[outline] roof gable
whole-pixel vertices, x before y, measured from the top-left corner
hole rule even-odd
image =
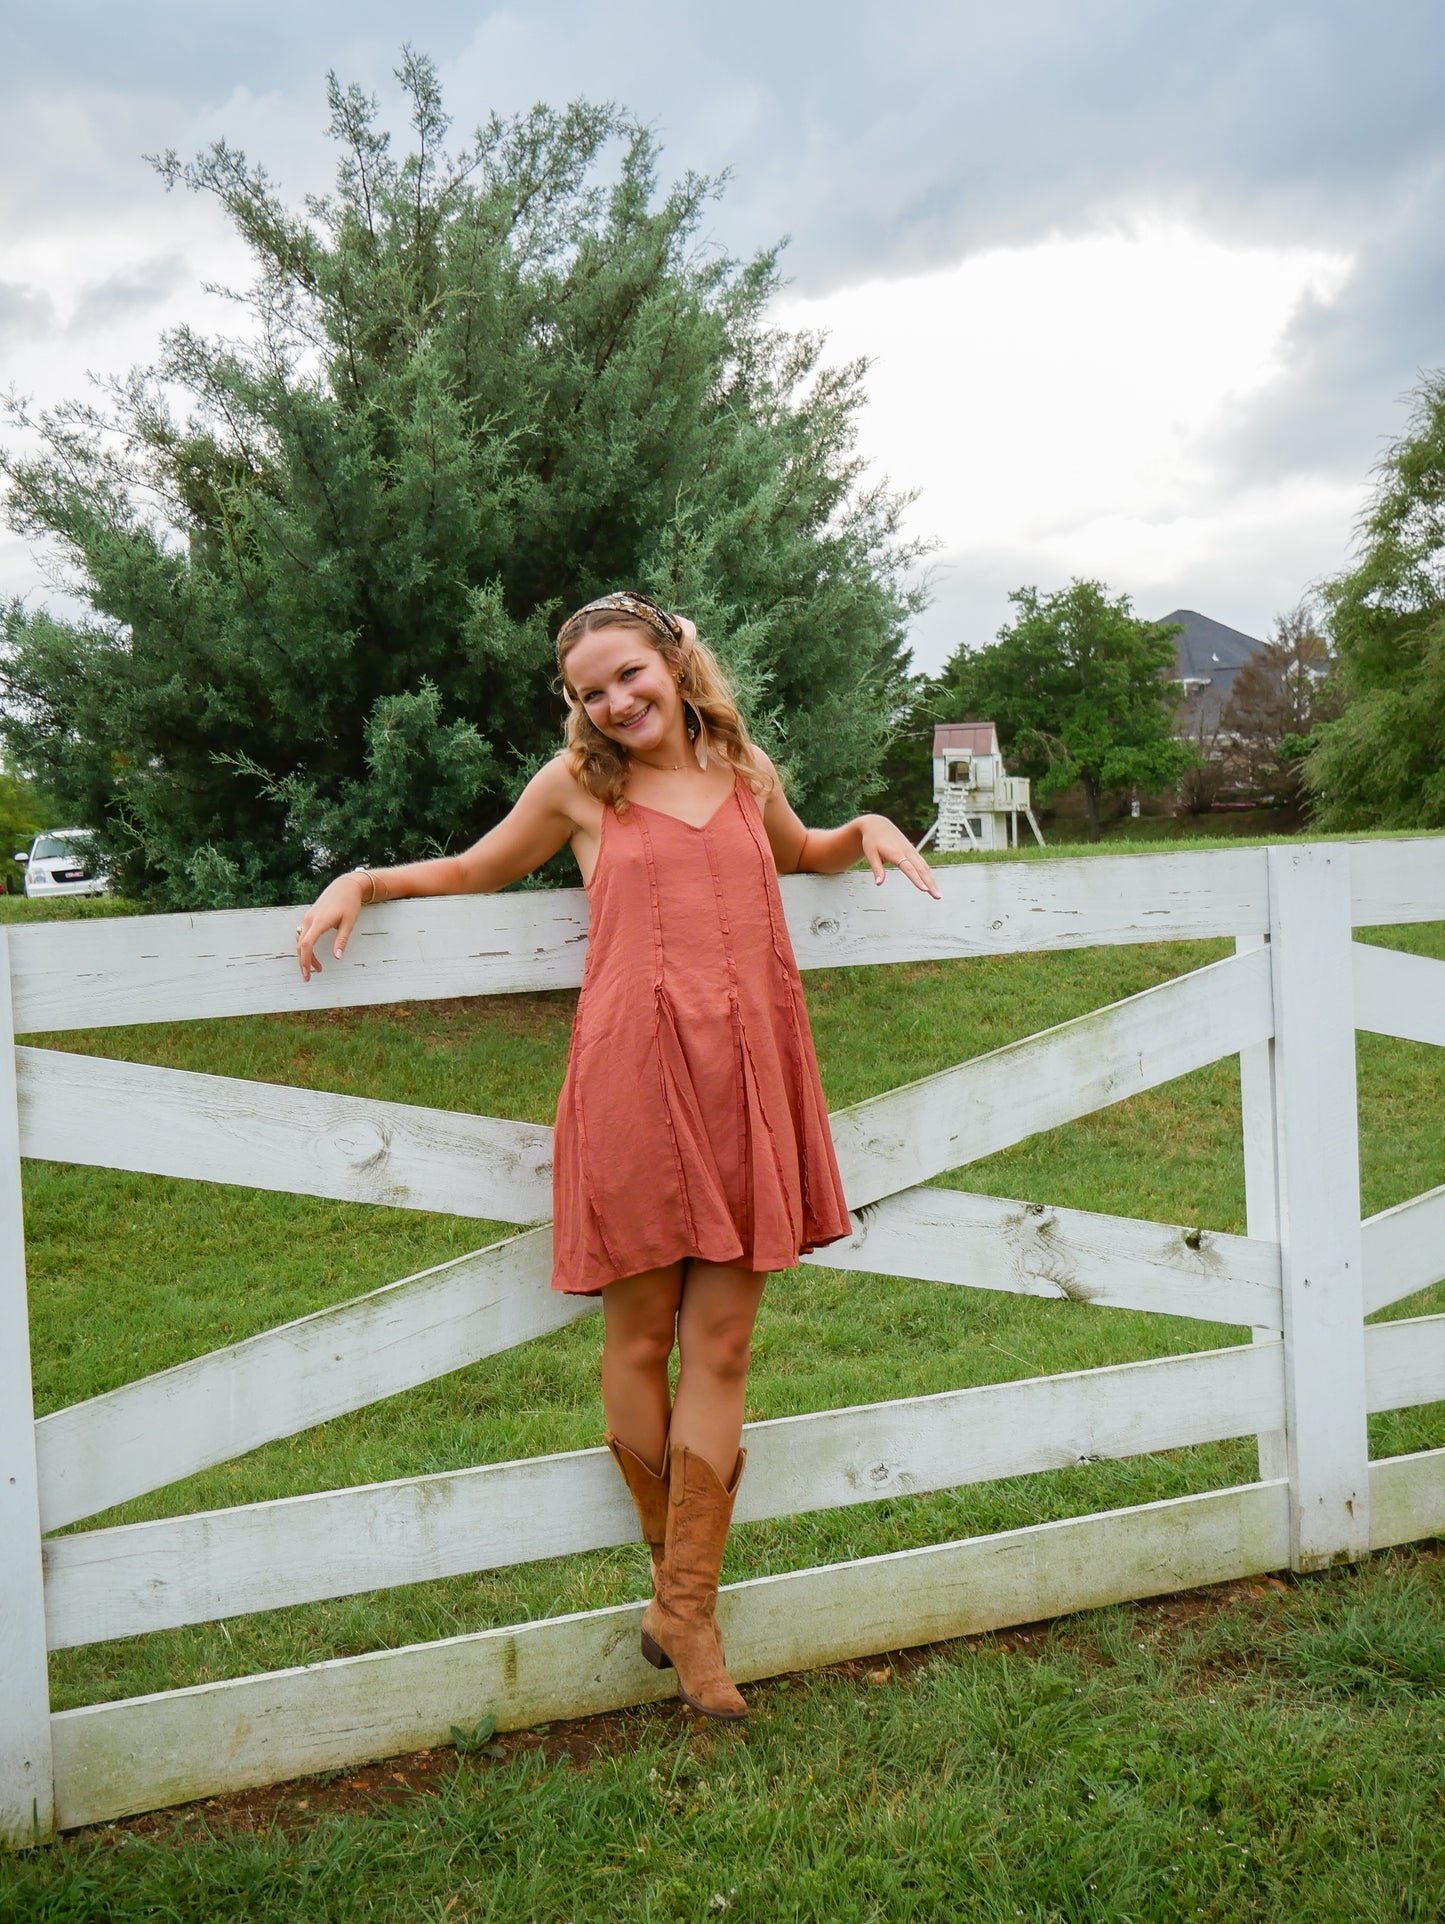
[[[995,726],[991,721],[936,724],[933,741],[933,757],[940,758],[949,750],[957,751],[961,750],[975,755],[995,755],[999,753]]]
[[[1218,680],[1222,675],[1227,682],[1263,645],[1261,641],[1192,610],[1180,609],[1162,618],[1161,625],[1180,625],[1184,631],[1175,637],[1176,659],[1175,679]]]

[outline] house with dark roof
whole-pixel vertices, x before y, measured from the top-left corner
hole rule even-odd
[[[1259,640],[1192,610],[1180,609],[1161,618],[1162,625],[1181,625],[1183,632],[1176,637],[1175,679],[1181,683],[1185,694],[1175,725],[1175,733],[1207,749],[1214,741],[1238,671],[1264,644]]]

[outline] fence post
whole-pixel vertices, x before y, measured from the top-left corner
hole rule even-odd
[[[1291,1488],[1291,1565],[1300,1572],[1361,1558],[1369,1549],[1368,1476],[1350,887],[1347,847],[1318,845],[1268,848],[1273,999],[1277,1198],[1282,1276],[1288,1474]]]
[[[1276,1174],[1276,1122],[1274,1080],[1274,1044],[1272,1039],[1240,1051],[1241,1101],[1247,1236],[1277,1243],[1279,1235]],[[1289,1476],[1285,1430],[1275,1430],[1257,1435],[1258,1475],[1264,1482]],[[1267,946],[1262,933],[1236,937],[1236,954],[1253,953]],[[1257,1326],[1252,1333],[1254,1343],[1279,1341],[1279,1331]]]
[[[18,1847],[48,1838],[54,1830],[54,1801],[41,1543],[27,1300],[10,966],[8,935],[0,928],[0,1627],[0,1845]]]

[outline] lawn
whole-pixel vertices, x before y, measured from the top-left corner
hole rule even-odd
[[[876,1683],[863,1671],[754,1686],[747,1730],[680,1737],[673,1712],[637,1712],[622,1743],[581,1770],[520,1750],[503,1766],[468,1765],[436,1795],[385,1815],[330,1814],[312,1824],[200,1843],[184,1822],[77,1839],[0,1878],[0,1917],[169,1916],[923,1917],[1422,1916],[1421,1891],[1445,1889],[1439,1805],[1442,1564],[1425,1553],[1404,1553],[1276,1591],[1156,1635],[1147,1609],[1096,1613],[1034,1636],[957,1645]],[[504,1226],[54,1165],[26,1164],[25,1193],[37,1410],[49,1410],[438,1262],[507,1232]],[[801,1267],[770,1283],[758,1329],[748,1415],[757,1419],[1248,1341],[1239,1328]],[[575,996],[559,993],[47,1036],[46,1046],[550,1122]],[[125,1505],[82,1528],[596,1444],[602,1434],[595,1318]],[[835,1108],[1127,995],[1227,952],[1224,944],[1195,943],[813,973],[806,981],[826,1090]],[[643,1592],[645,1553],[636,1546],[56,1653],[51,1678],[57,1708],[627,1600]],[[1038,1201],[1243,1231],[1237,1065],[1228,1061],[969,1167],[960,1186]],[[725,1581],[1249,1481],[1253,1444],[1244,1440],[747,1526],[730,1542]],[[1445,1055],[1418,1045],[1359,1038],[1362,1175],[1367,1214],[1445,1180]],[[1372,1455],[1445,1446],[1445,1404],[1372,1418]],[[1374,932],[1370,939],[1445,957],[1445,926]],[[1442,1284],[1388,1315],[1445,1310]]]

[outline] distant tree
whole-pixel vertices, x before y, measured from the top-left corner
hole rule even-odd
[[[0,767],[0,871],[6,893],[23,885],[23,870],[13,862],[14,855],[23,849],[27,851],[36,834],[48,828],[73,825],[56,820],[55,804],[30,780],[8,768]]]
[[[1247,793],[1291,803],[1300,797],[1302,756],[1313,728],[1338,712],[1338,701],[1328,687],[1330,660],[1327,644],[1317,630],[1308,607],[1302,605],[1276,619],[1273,635],[1250,657],[1236,675],[1220,721],[1221,763],[1229,785]]]
[[[879,765],[880,792],[877,805],[916,842],[934,820],[937,812],[933,792],[932,741],[936,721],[957,718],[941,714],[934,693],[936,684],[924,676],[912,677],[887,747]]]
[[[1364,522],[1357,565],[1325,589],[1342,713],[1318,729],[1304,768],[1305,780],[1317,797],[1315,817],[1325,827],[1445,827],[1445,376],[1445,369],[1427,377],[1418,392],[1411,428],[1384,460],[1373,504]]]
[[[433,66],[408,52],[399,76],[411,101],[412,151],[397,159],[366,95],[330,80],[331,134],[341,149],[335,193],[295,212],[261,169],[221,142],[188,167],[171,154],[158,163],[165,180],[214,197],[249,247],[259,269],[238,341],[170,333],[157,367],[116,386],[103,410],[74,403],[40,419],[41,452],[7,459],[12,525],[59,543],[93,612],[79,623],[12,605],[5,620],[3,735],[14,761],[40,775],[74,821],[94,827],[132,897],[197,908],[305,898],[320,870],[464,845],[498,818],[561,735],[550,638],[560,614],[612,585],[640,585],[689,612],[730,663],[763,741],[793,770],[798,802],[826,820],[853,811],[874,785],[906,670],[905,623],[922,598],[898,524],[904,498],[863,481],[854,441],[865,363],[826,367],[820,336],[779,331],[767,316],[778,282],[775,249],[742,264],[707,253],[697,234],[718,183],[690,174],[660,195],[654,141],[624,113],[583,103],[490,122],[454,156]]]
[[[1222,733],[1222,714],[1216,705],[1186,698],[1176,709],[1173,730],[1177,738],[1189,744],[1193,758],[1183,771],[1178,781],[1178,798],[1187,813],[1198,816],[1210,811],[1225,786],[1225,770],[1220,748]]]
[[[1102,583],[1077,579],[1067,589],[1043,597],[1030,585],[1009,595],[1018,613],[994,643],[975,652],[958,651],[936,684],[935,703],[953,709],[950,719],[992,719],[1013,765],[1036,780],[1042,801],[1080,783],[1085,794],[1090,841],[1100,839],[1100,801],[1107,792],[1123,788],[1157,789],[1173,784],[1192,760],[1193,750],[1170,733],[1179,687],[1169,680],[1178,625],[1150,623],[1134,616],[1128,595],[1110,598]]]

